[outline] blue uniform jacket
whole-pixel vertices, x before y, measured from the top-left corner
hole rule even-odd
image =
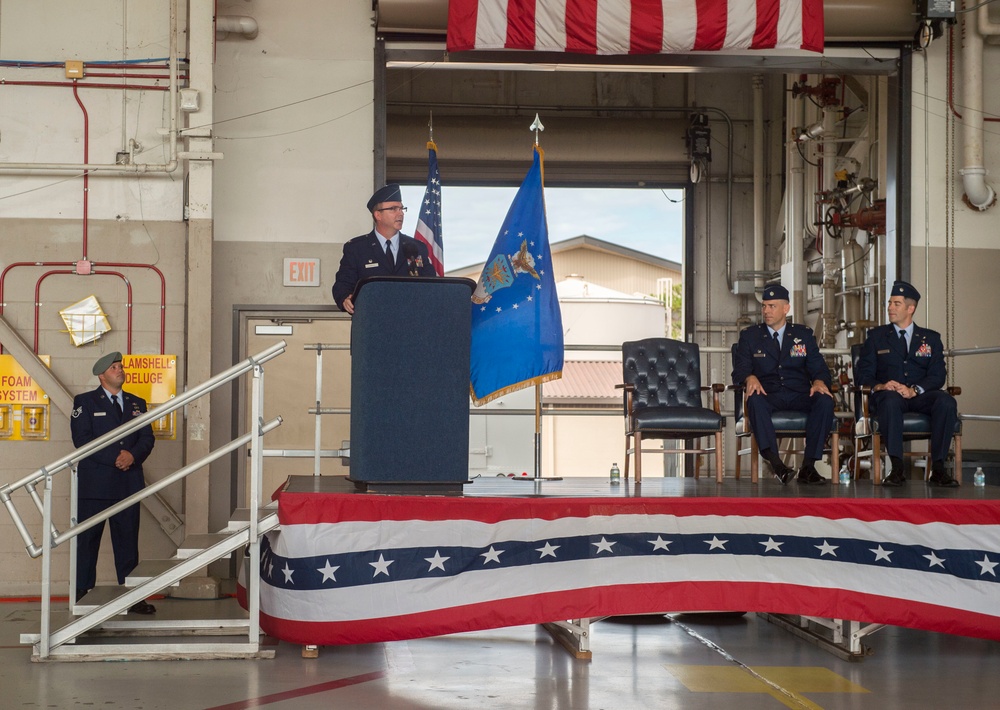
[[[155,441],[151,426],[147,425],[80,461],[78,468],[78,498],[121,500],[144,488],[143,463],[152,451]],[[107,433],[118,426],[117,413],[102,387],[98,386],[95,390],[75,396],[71,419],[71,432],[74,446],[78,448]],[[123,390],[123,423],[146,412],[146,401]],[[128,471],[118,470],[114,465],[119,453],[124,449],[131,453],[135,461]]]
[[[749,375],[756,376],[767,393],[774,393],[781,389],[807,394],[814,380],[822,380],[829,388],[831,381],[831,376],[811,329],[803,325],[788,323],[785,330],[780,353],[766,325],[762,324],[746,328],[741,332],[733,360],[732,382],[741,386]]]
[[[863,386],[872,386],[894,380],[909,386],[919,386],[925,391],[940,389],[946,383],[947,371],[943,353],[943,346],[939,333],[915,325],[909,346],[909,351],[905,353],[893,325],[887,324],[870,330],[861,351],[855,374],[856,382]]]
[[[400,243],[394,270],[390,270],[384,263],[384,252],[374,231],[354,238],[344,244],[342,257],[332,290],[333,296],[338,306],[343,310],[343,301],[353,293],[359,281],[372,276],[402,276],[413,275],[434,277],[436,273],[429,259],[426,245],[412,237],[400,233]]]

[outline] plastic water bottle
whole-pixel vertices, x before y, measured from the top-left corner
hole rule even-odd
[[[613,463],[613,464],[610,470],[610,485],[620,485],[621,479],[620,470],[617,463]]]
[[[977,467],[973,479],[975,487],[985,487],[985,475],[983,471],[982,467]]]
[[[839,474],[839,484],[843,486],[850,485],[851,479],[851,474],[846,463],[844,463],[841,468]]]

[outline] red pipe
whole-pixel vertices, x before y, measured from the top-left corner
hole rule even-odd
[[[52,275],[66,274],[75,275],[75,270],[51,270],[40,276],[35,285],[34,324],[34,339],[33,352],[38,355],[40,312],[40,289],[43,281]],[[94,275],[107,275],[118,276],[125,282],[127,289],[127,301],[126,305],[128,314],[127,323],[127,353],[131,355],[132,347],[132,317],[133,297],[131,284],[124,274],[114,271],[100,271],[94,270]]]
[[[160,354],[165,354],[165,304],[166,296],[165,277],[161,270],[152,264],[119,263],[115,262],[100,262],[105,266],[123,268],[146,268],[154,271],[158,274],[161,284],[161,300],[160,309],[161,313],[160,334]]]
[[[83,178],[83,232],[82,257],[84,261],[88,261],[88,224],[89,202],[89,171],[84,171]],[[83,113],[84,121],[83,130],[84,128],[84,155],[83,162],[85,165],[89,164],[89,116],[87,111],[78,94],[77,81],[73,81],[73,94]]]
[[[85,88],[127,89],[138,90],[147,90],[168,91],[170,86],[148,85],[130,85],[114,84],[92,83],[85,83],[80,85]],[[75,86],[77,82],[56,82],[34,81],[13,81],[4,79],[0,79],[0,86],[8,85],[25,86],[41,86],[64,87]]]

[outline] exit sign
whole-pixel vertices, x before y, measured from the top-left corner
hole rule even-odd
[[[318,287],[320,283],[320,260],[316,258],[283,258],[283,285],[294,287],[309,286]]]

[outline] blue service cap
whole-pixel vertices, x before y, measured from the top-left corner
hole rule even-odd
[[[376,206],[380,203],[402,201],[400,187],[398,184],[388,184],[375,191],[368,201],[367,206],[369,212],[373,212]]]
[[[122,362],[122,354],[116,351],[114,352],[108,353],[97,360],[93,366],[92,373],[96,376],[102,374],[116,362]]]
[[[895,281],[892,286],[890,296],[901,296],[919,302],[921,295],[910,283],[903,281]]]
[[[777,300],[781,300],[790,301],[789,294],[786,288],[779,284],[773,284],[765,287],[762,297],[762,301]]]

